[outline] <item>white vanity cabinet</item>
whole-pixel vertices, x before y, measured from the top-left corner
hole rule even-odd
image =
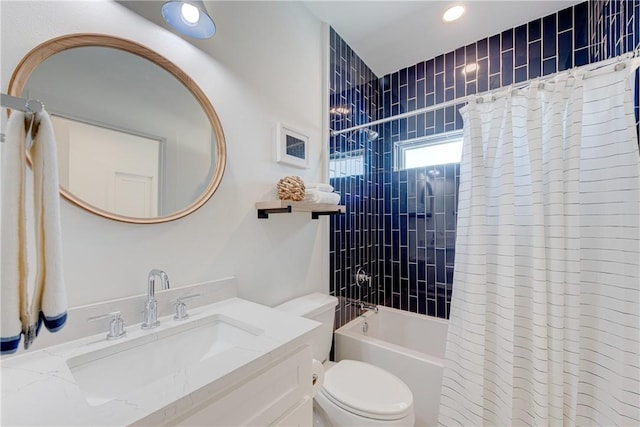
[[[308,346],[309,338],[321,325],[316,322],[238,298],[231,297],[209,305],[192,308],[188,319],[178,322],[173,321],[173,315],[162,317],[159,327],[146,331],[138,325],[129,326],[126,337],[113,341],[106,340],[103,334],[89,336],[37,351],[0,361],[2,377],[2,402],[1,425],[30,426],[36,425],[61,426],[312,426],[312,354]],[[30,406],[34,401],[40,403],[36,411]]]
[[[200,402],[196,402],[186,411],[170,418],[165,418],[165,426],[285,426],[312,426],[312,379],[311,366],[312,354],[308,346],[304,346],[254,370],[243,379],[226,388],[208,391],[209,395]],[[133,425],[157,425],[150,416]],[[192,398],[207,393],[206,389],[202,393],[194,392]]]

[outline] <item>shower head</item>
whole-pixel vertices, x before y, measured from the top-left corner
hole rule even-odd
[[[371,142],[377,139],[379,135],[378,132],[375,131],[369,128],[365,128],[367,129],[362,129],[362,130],[366,136],[368,142]]]

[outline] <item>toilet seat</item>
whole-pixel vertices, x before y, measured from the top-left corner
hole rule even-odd
[[[406,384],[389,372],[370,364],[353,360],[344,360],[337,363],[326,371],[323,386],[320,391],[331,402],[348,412],[374,420],[397,420],[407,417],[413,410],[413,396]]]

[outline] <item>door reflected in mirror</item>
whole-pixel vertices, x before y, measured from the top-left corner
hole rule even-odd
[[[57,143],[60,185],[68,191],[90,204],[111,212],[131,217],[155,217],[167,211],[160,199],[167,191],[159,185],[162,181],[160,171],[166,162],[163,155],[166,139],[159,137],[154,138],[136,134],[132,131],[124,131],[92,124],[51,114]]]
[[[213,108],[205,95],[182,71],[163,57],[133,42],[107,36],[89,35],[75,35],[52,40],[31,51],[15,71],[9,91],[18,96],[41,100],[52,117],[58,148],[58,163],[62,195],[85,209],[109,218],[127,222],[144,223],[162,222],[179,218],[192,212],[209,199],[220,182],[226,161],[225,141],[221,126]]]

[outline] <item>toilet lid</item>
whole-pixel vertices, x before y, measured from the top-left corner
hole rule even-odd
[[[399,419],[407,415],[412,408],[413,396],[407,385],[394,375],[378,367],[363,362],[351,360],[343,360],[334,365],[330,370],[326,370],[322,391],[329,399],[339,406],[348,411],[368,418],[384,420]]]

